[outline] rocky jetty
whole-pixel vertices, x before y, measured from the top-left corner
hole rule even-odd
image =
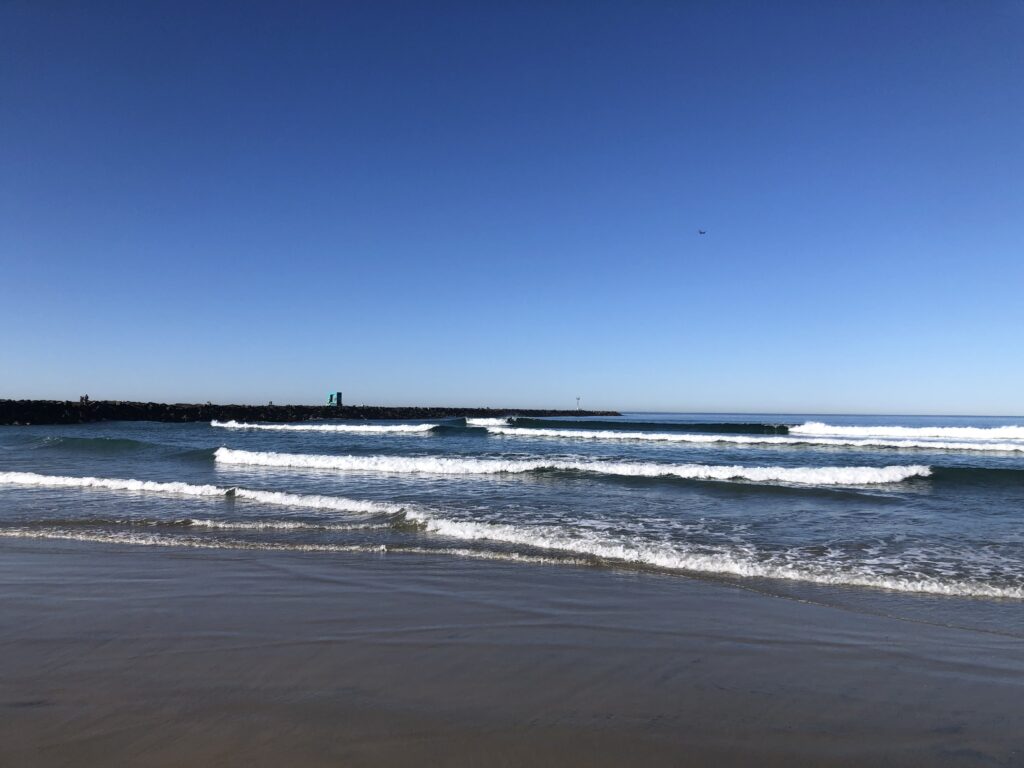
[[[562,410],[422,407],[358,406],[254,405],[192,404],[171,404],[147,402],[106,401],[0,400],[0,425],[67,424],[109,421],[141,421],[186,422],[220,420],[292,422],[316,419],[356,419],[360,420],[383,419],[422,420],[464,417],[477,418],[515,416],[539,417],[618,416],[619,412]]]

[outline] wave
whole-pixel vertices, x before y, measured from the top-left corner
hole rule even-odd
[[[673,432],[717,433],[728,434],[788,434],[789,426],[781,424],[726,422],[689,422],[685,423],[671,422],[650,422],[577,419],[556,419],[521,417],[512,417],[507,421],[510,426],[533,428],[619,430]],[[504,426],[500,424],[480,426]]]
[[[429,432],[437,426],[436,424],[396,424],[392,425],[362,424],[260,424],[239,422],[234,420],[223,422],[214,420],[210,422],[212,427],[245,430],[254,430],[300,432],[320,432],[362,434],[375,434],[398,433],[420,434]]]
[[[435,425],[430,432],[431,435],[442,436],[448,435],[476,437],[487,437],[487,427],[466,424],[463,419],[453,423],[442,423]]]
[[[756,467],[685,464],[632,463],[624,462],[538,459],[485,459],[448,457],[344,456],[241,451],[222,447],[215,452],[215,461],[227,464],[401,473],[423,473],[449,475],[512,474],[545,471],[569,471],[631,477],[674,477],[693,480],[738,480],[758,483],[775,482],[814,485],[860,485],[896,483],[916,476],[927,477],[932,469],[922,465],[876,467]]]
[[[883,439],[848,439],[833,437],[707,435],[699,434],[590,430],[552,429],[490,426],[486,430],[492,434],[506,436],[575,439],[646,441],[694,444],[774,445],[791,446],[809,445],[835,447],[878,448],[1002,452],[1024,452],[1024,443],[989,443]]]
[[[107,490],[152,493],[161,493],[205,497],[237,498],[266,504],[354,513],[377,514],[396,513],[404,509],[402,505],[321,495],[300,494],[210,485],[199,485],[180,482],[161,482],[130,479],[62,476],[55,476],[24,472],[0,472],[0,484],[61,488],[98,488]]]
[[[337,523],[313,521],[273,519],[249,520],[233,520],[202,518],[143,518],[135,517],[115,518],[101,517],[41,518],[33,517],[30,523],[32,528],[47,528],[60,527],[77,529],[88,528],[182,528],[251,531],[276,530],[285,531],[358,531],[396,529],[396,522],[374,523],[363,520],[349,523]]]
[[[856,568],[840,569],[808,563],[786,563],[759,559],[759,553],[749,550],[694,552],[666,544],[627,542],[603,534],[577,535],[547,526],[532,527],[452,520],[423,513],[406,513],[428,532],[459,541],[489,541],[550,552],[549,558],[520,552],[457,548],[370,544],[331,544],[288,542],[245,541],[130,531],[103,532],[28,528],[0,528],[0,537],[152,546],[297,552],[437,555],[558,565],[621,565],[687,574],[787,580],[835,586],[863,587],[908,593],[996,599],[1024,599],[1024,586],[1000,585],[967,579],[942,579],[912,575],[874,573]]]
[[[966,440],[1024,440],[1024,427],[1019,425],[983,428],[979,427],[915,427],[893,426],[848,426],[832,425],[820,422],[808,422],[789,429],[790,434],[828,436],[872,437],[923,438],[944,438]]]
[[[436,510],[318,496],[302,496],[271,491],[248,491],[215,486],[101,478],[52,477],[30,473],[0,473],[0,482],[63,487],[87,487],[228,496],[232,494],[264,502],[337,510],[341,503],[348,512],[354,502],[359,510],[394,512],[382,521],[357,521],[352,524],[296,520],[244,520],[189,518],[171,520],[131,519],[48,520],[26,527],[0,527],[0,536],[142,545],[314,552],[403,552],[543,563],[624,566],[684,573],[749,578],[779,579],[838,586],[868,587],[902,592],[975,597],[1024,599],[1024,586],[973,579],[924,575],[914,563],[893,564],[885,571],[866,563],[821,561],[788,552],[772,553],[735,543],[697,550],[682,542],[645,541],[619,533],[549,525],[525,525],[453,519]],[[547,552],[550,557],[538,557],[529,553],[475,549],[394,545],[240,540],[186,535],[190,531],[357,531],[400,528],[403,523],[415,525],[424,533],[462,541],[486,541]],[[127,526],[128,530],[112,531],[81,529],[112,524]],[[182,529],[179,535],[166,535],[158,530],[163,526]]]
[[[547,565],[592,565],[592,559],[557,557],[542,557],[523,553],[486,551],[460,548],[373,544],[331,544],[260,542],[164,535],[159,533],[141,534],[134,532],[73,532],[57,529],[0,528],[0,537],[28,539],[58,540],[142,546],[182,547],[200,549],[254,550],[259,551],[380,554],[389,553],[435,556],[442,555],[476,559],[518,562]]]
[[[220,530],[255,531],[270,530],[293,531],[355,531],[388,529],[393,527],[389,524],[366,524],[354,523],[348,524],[326,523],[280,520],[244,521],[233,521],[193,518],[174,521],[173,525],[179,525],[191,528],[200,528]]]
[[[549,526],[521,526],[446,519],[411,509],[405,514],[411,519],[421,522],[428,532],[461,540],[486,540],[595,557],[614,563],[618,562],[679,572],[790,580],[840,586],[868,587],[903,592],[976,597],[1024,599],[1024,586],[1000,586],[972,580],[952,580],[873,573],[855,569],[844,570],[805,563],[784,563],[767,561],[751,550],[695,552],[669,544],[626,542],[604,534],[574,534]]]
[[[168,546],[207,549],[247,549],[281,551],[373,552],[381,550],[381,546],[351,545],[281,544],[269,542],[257,542],[235,541],[183,536],[172,536],[158,533],[114,532],[88,531],[90,532],[69,531],[57,529],[8,528],[0,530],[0,536],[11,538],[44,539],[102,543],[125,544],[144,546]]]
[[[487,427],[504,426],[510,424],[510,417],[501,417],[499,418],[466,418],[465,421],[467,426],[472,427]]]

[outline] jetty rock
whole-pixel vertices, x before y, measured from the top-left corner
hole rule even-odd
[[[617,411],[595,411],[540,409],[374,406],[200,404],[118,401],[0,400],[0,425],[71,424],[112,421],[196,422],[218,420],[293,422],[317,419],[392,420],[429,420],[464,417],[471,418],[498,418],[512,416],[537,417],[620,416]]]

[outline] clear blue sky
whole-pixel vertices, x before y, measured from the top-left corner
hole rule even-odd
[[[1024,1],[858,0],[847,2],[314,3],[58,2],[3,0],[0,20],[0,396],[311,403],[338,387],[352,403],[530,406],[586,406],[619,409],[1024,414]]]

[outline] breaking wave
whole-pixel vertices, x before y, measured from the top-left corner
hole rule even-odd
[[[360,434],[406,433],[413,434],[429,432],[438,425],[432,424],[396,424],[390,425],[368,424],[262,424],[238,422],[233,420],[224,422],[214,420],[210,423],[212,427],[245,430],[255,430],[297,432],[326,432]]]
[[[837,447],[910,449],[1000,452],[1024,452],[1024,443],[990,442],[956,442],[932,440],[908,440],[877,438],[845,439],[840,437],[725,435],[646,432],[610,430],[583,430],[528,428],[497,426],[488,426],[487,431],[492,434],[506,436],[573,439],[644,441],[708,445],[718,443],[738,445],[771,445],[796,446],[811,445]]]
[[[591,565],[594,560],[562,557],[545,557],[515,552],[483,551],[463,548],[373,544],[337,544],[260,542],[205,538],[200,536],[170,536],[158,533],[143,534],[135,532],[107,532],[95,531],[83,532],[54,529],[0,528],[0,537],[28,539],[59,540],[140,546],[182,547],[204,549],[254,550],[258,551],[379,554],[391,553],[434,556],[443,555],[475,559],[507,561],[547,565]]]
[[[943,579],[874,573],[856,568],[842,569],[826,566],[817,566],[812,562],[775,562],[763,559],[755,550],[723,550],[716,552],[692,552],[675,545],[626,541],[595,532],[581,535],[550,526],[524,526],[445,519],[412,509],[405,515],[422,523],[428,532],[461,540],[488,540],[595,557],[611,562],[618,562],[681,572],[801,581],[830,585],[869,587],[902,592],[994,598],[1024,599],[1024,586],[1000,586],[972,580]]]
[[[819,422],[808,422],[789,429],[790,434],[825,436],[871,437],[922,438],[941,438],[965,440],[1024,440],[1024,426],[1016,425],[984,428],[980,427],[914,427],[892,426],[848,426],[832,425]]]
[[[131,545],[300,552],[445,555],[468,558],[565,565],[620,565],[690,574],[799,581],[841,587],[854,586],[909,593],[1002,599],[1024,599],[1024,586],[992,584],[971,579],[935,578],[912,573],[878,573],[855,565],[840,567],[825,563],[780,560],[748,547],[697,552],[678,545],[625,540],[603,533],[566,530],[550,526],[528,526],[453,520],[409,509],[404,515],[428,532],[450,539],[472,542],[486,541],[544,551],[551,554],[546,557],[516,551],[403,545],[248,541],[128,531],[72,531],[56,528],[0,528],[0,537],[63,540]],[[188,527],[220,527],[245,531],[241,524],[219,525],[214,521],[188,520]]]
[[[242,499],[267,504],[354,513],[377,514],[396,513],[403,509],[402,505],[321,495],[300,494],[208,485],[198,485],[180,482],[162,482],[127,479],[88,477],[54,476],[23,472],[0,472],[0,484],[60,488],[96,488],[119,491],[174,494],[192,496]]]
[[[466,418],[465,421],[467,426],[472,427],[491,427],[504,426],[510,423],[510,417],[502,417],[500,418]]]
[[[641,430],[645,431],[744,434],[760,434],[783,435],[789,433],[787,425],[751,422],[645,422],[622,420],[598,420],[586,418],[574,419],[560,419],[525,417],[512,417],[507,421],[510,426],[549,429]],[[481,425],[483,426],[502,426],[500,425]]]
[[[931,474],[930,467],[922,465],[876,467],[756,467],[691,464],[668,464],[601,461],[536,459],[486,459],[443,457],[367,456],[342,456],[243,451],[220,447],[214,454],[219,463],[337,470],[462,475],[521,473],[544,471],[569,471],[631,477],[675,477],[694,480],[736,480],[760,483],[787,483],[811,485],[859,485],[896,483],[916,476],[925,477]]]
[[[184,520],[175,521],[175,524],[193,528],[202,528],[220,530],[253,531],[271,530],[292,531],[350,531],[377,530],[391,528],[390,524],[330,523],[321,523],[283,520],[238,521],[206,519],[198,518],[189,518]]]

